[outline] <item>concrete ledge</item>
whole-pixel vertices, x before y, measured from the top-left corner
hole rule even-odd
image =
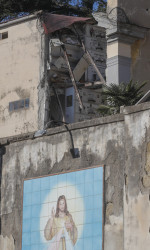
[[[68,124],[67,126],[71,131],[91,127],[102,125],[108,124],[116,122],[124,121],[124,115],[122,114],[118,114],[116,115],[115,115],[104,117],[88,120],[81,122],[74,123],[72,124]],[[46,135],[58,134],[59,133],[66,132],[67,130],[65,126],[61,126],[56,128],[48,129]]]
[[[3,29],[7,28],[11,26],[19,24],[23,22],[29,21],[37,18],[37,15],[35,14],[31,15],[30,15],[23,17],[17,18],[13,20],[9,21],[5,23],[1,23],[0,26],[0,30]]]
[[[141,104],[130,106],[124,107],[120,107],[120,113],[124,114],[124,115],[133,113],[142,112],[142,111],[150,109],[150,102],[146,102]]]
[[[107,59],[107,65],[108,67],[113,66],[120,63],[122,65],[129,66],[131,63],[131,58],[118,55],[118,56],[111,57]]]
[[[145,102],[147,103],[144,103],[137,105],[125,107],[121,107],[120,110],[120,114],[113,115],[94,119],[88,120],[81,122],[70,124],[67,125],[68,129],[63,125],[58,127],[52,128],[47,129],[46,134],[43,135],[43,137],[67,132],[69,129],[70,131],[77,130],[92,127],[108,124],[119,122],[123,122],[124,120],[124,115],[140,112],[141,112],[145,110],[150,110],[150,102]],[[31,133],[21,134],[19,135],[2,138],[0,138],[0,147],[8,145],[15,142],[27,140],[34,140],[37,138],[34,138],[34,133],[37,131],[35,131]]]
[[[88,120],[81,122],[70,124],[67,125],[68,129],[71,131],[91,127],[108,124],[113,123],[120,122],[124,121],[124,114],[117,114],[110,116],[97,118],[95,119]],[[36,131],[32,133],[28,133],[20,135],[13,136],[2,138],[0,138],[0,146],[4,146],[18,141],[31,140],[36,139],[35,137],[34,139],[34,134]],[[57,134],[66,132],[68,131],[66,127],[63,125],[55,128],[53,128],[47,129],[47,131],[45,135],[43,135],[43,137]],[[37,138],[39,138],[38,136]]]
[[[34,139],[34,133],[36,132],[31,132],[33,133],[18,134],[20,135],[12,136],[8,137],[0,138],[0,147],[3,146],[9,145],[10,144],[14,142],[27,140],[32,139]]]
[[[107,32],[107,36],[109,39],[108,43],[109,41],[110,43],[113,38],[113,40],[118,39],[123,41],[127,39],[128,39],[128,43],[130,42],[132,45],[133,41],[134,41],[138,39],[144,39],[145,35],[148,30],[147,28],[140,27],[136,25],[130,24],[118,23],[118,25],[115,23],[113,24]]]

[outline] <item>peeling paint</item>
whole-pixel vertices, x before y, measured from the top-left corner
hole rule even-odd
[[[117,250],[122,250],[124,249],[123,244],[123,233],[122,235],[123,229],[123,216],[121,216],[117,217],[112,215],[111,217],[110,215],[110,220],[111,224],[106,224],[105,227],[105,240],[104,249],[107,250],[114,250],[119,249]]]
[[[144,246],[144,250],[148,250],[150,245],[149,229],[150,213],[150,209],[149,196],[148,194],[142,195],[144,194],[139,193],[139,195],[135,197],[130,197],[129,195],[128,204],[125,201],[124,208],[124,242],[125,240],[124,250],[133,250],[142,249]]]
[[[0,114],[1,124],[0,137],[10,136],[33,131],[38,129],[37,122],[38,118],[37,103],[37,87],[39,80],[40,56],[39,57],[40,43],[40,34],[37,28],[36,23],[36,19],[19,23],[18,25],[12,25],[6,28],[10,37],[2,44],[1,42],[0,49],[1,58],[0,63],[1,72],[0,101],[0,106],[3,107],[4,112]],[[22,110],[9,113],[9,102],[17,101],[17,100],[26,98],[30,98],[30,108],[27,110]]]
[[[141,40],[138,40],[134,42],[135,43],[131,45],[131,55],[132,61],[133,67],[140,55]]]
[[[110,215],[114,214],[113,213],[113,208],[114,210],[113,205],[113,203],[108,203],[106,206],[106,217],[108,217],[109,219]]]
[[[150,188],[150,176],[145,175],[142,180],[144,188],[145,187],[146,188]]]
[[[139,115],[135,114],[131,115],[133,116],[128,116],[128,115],[125,117],[126,121],[126,125],[128,130],[129,136],[132,137],[133,141],[133,147],[134,147],[138,150],[141,144],[141,140],[142,142],[145,138],[145,135],[150,126],[150,111],[148,110],[144,112],[140,112]],[[136,121],[139,120],[140,120],[140,122]]]
[[[146,162],[145,169],[148,175],[150,176],[150,143],[149,141],[147,145],[146,156]]]
[[[8,237],[7,236],[3,237],[4,236],[0,235],[0,249],[3,250],[15,250],[15,245],[14,240],[12,236],[12,235]]]

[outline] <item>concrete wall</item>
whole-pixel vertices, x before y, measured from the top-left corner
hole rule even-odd
[[[102,101],[101,89],[87,89],[82,87],[82,88],[79,89],[80,96],[82,99],[83,104],[84,108],[83,110],[80,109],[79,104],[79,103],[76,97],[75,98],[75,122],[80,122],[86,120],[95,118],[100,116],[99,112],[97,110],[99,106]]]
[[[136,80],[140,80],[141,81],[146,80],[150,81],[150,52],[149,48],[150,40],[150,31],[147,31],[145,38],[145,39],[135,42],[132,47],[132,78]],[[139,26],[145,27],[149,29],[150,29],[150,2],[146,0],[141,0],[135,1],[137,0],[128,1],[130,0],[126,1],[121,0],[120,2],[119,0],[119,7],[121,7],[125,12],[130,22]],[[150,85],[148,85],[148,91]]]
[[[149,150],[150,132],[150,117],[149,119],[150,112],[149,107],[149,103],[145,104],[145,112],[141,111],[137,113],[138,107],[126,108],[124,109],[125,119],[125,134],[127,135],[125,147],[126,149],[125,174],[124,199],[124,250],[135,250],[143,248],[147,250],[149,249],[150,239],[150,212],[150,199],[149,195],[150,191],[150,177],[149,160],[150,154]]]
[[[149,28],[150,16],[150,2],[147,0],[130,0],[132,1],[126,0],[127,1],[121,0],[108,0],[107,3],[107,13],[109,14],[112,10],[114,8],[118,7],[124,10],[125,13],[129,19],[130,22],[137,25],[142,26]],[[139,17],[140,15],[140,19]]]
[[[122,114],[109,117],[95,119],[75,124],[69,125],[73,138],[75,148],[78,148],[80,152],[80,157],[73,159],[70,150],[72,148],[70,136],[64,126],[53,129],[49,129],[44,137],[33,139],[33,134],[24,135],[24,136],[8,138],[7,140],[1,139],[0,142],[3,145],[9,142],[11,144],[4,147],[2,163],[1,196],[1,223],[2,227],[1,234],[1,244],[6,245],[2,250],[11,250],[9,249],[21,250],[22,205],[22,198],[23,179],[30,178],[66,171],[90,167],[92,166],[105,164],[104,227],[104,250],[128,250],[133,249],[140,250],[144,245],[144,250],[148,250],[150,243],[149,231],[150,211],[149,193],[150,189],[150,171],[149,167],[150,149],[150,102],[136,106],[122,109]]]
[[[0,124],[0,137],[9,136],[33,131],[37,130],[38,114],[38,89],[37,89],[39,82],[40,56],[41,41],[39,32],[36,25],[37,21],[36,19],[30,18],[23,22],[11,22],[4,24],[0,24],[0,33],[4,32],[8,32],[8,38],[0,41]],[[29,109],[25,109],[9,112],[9,102],[20,100],[21,99],[30,98],[30,104]]]
[[[125,1],[123,0],[119,0],[118,2],[118,6],[124,10],[131,23],[141,26],[143,26],[149,28],[150,26],[149,24],[150,20],[150,2],[146,0],[137,0],[139,1],[134,0],[128,1],[130,0]],[[140,19],[139,17],[140,15]]]
[[[147,0],[125,0],[127,1],[121,0],[115,0],[117,1],[108,0],[108,4],[107,13],[111,21],[111,19],[115,14],[118,15],[118,18],[123,17],[125,14],[130,24],[132,24],[145,28],[146,26],[147,30],[145,34],[145,38],[143,39],[136,40],[132,46],[131,47],[131,56],[132,60],[131,69],[131,77],[133,80],[141,82],[147,80],[149,83],[150,79],[150,52],[149,48],[150,40],[150,30],[149,32],[150,26],[150,2]],[[146,86],[146,90],[149,90],[150,83]],[[114,10],[117,6],[118,8],[118,12]]]

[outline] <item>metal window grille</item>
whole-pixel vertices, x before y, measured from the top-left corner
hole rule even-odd
[[[27,99],[24,99],[12,102],[9,103],[9,111],[11,112],[16,110],[25,109],[29,108],[29,98],[25,98]]]
[[[73,105],[73,97],[74,96],[70,95],[68,96],[67,97],[67,105],[65,106],[70,107]]]
[[[4,33],[0,33],[0,40],[7,39],[8,37],[8,32],[2,32]]]

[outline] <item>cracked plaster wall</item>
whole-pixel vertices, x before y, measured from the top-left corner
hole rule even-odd
[[[99,165],[106,164],[106,179],[105,183],[106,197],[105,196],[106,203],[112,202],[114,209],[112,213],[116,219],[121,216],[123,207],[123,175],[122,175],[124,159],[122,154],[123,148],[123,133],[124,127],[122,119],[116,116],[113,123],[109,124],[106,117],[100,126],[100,122],[104,119],[93,120],[81,123],[77,123],[69,126],[73,128],[72,132],[75,148],[79,148],[81,158],[73,159],[70,152],[71,142],[69,134],[64,127],[48,130],[50,135],[38,139],[15,142],[6,147],[6,153],[3,158],[2,185],[1,213],[2,215],[2,233],[3,237],[12,235],[15,240],[15,250],[21,250],[21,235],[22,213],[22,195],[23,179],[46,175],[60,172],[84,168]],[[122,232],[118,226],[118,230],[115,229],[114,246],[119,245],[122,250],[123,235]],[[106,217],[106,224],[111,226],[111,222],[109,219],[109,214]],[[121,229],[123,224],[122,218],[119,222]],[[91,121],[93,121],[93,125],[91,125]],[[79,126],[83,123],[83,127]],[[107,231],[105,236],[107,239]],[[120,157],[117,156],[119,153]]]
[[[0,27],[0,32],[8,32],[8,38],[0,41],[0,107],[0,137],[10,136],[19,134],[23,133],[27,133],[38,129],[38,104],[38,91],[37,87],[39,83],[40,54],[40,34],[36,25],[37,21],[35,17],[34,19],[28,20],[21,23],[16,23],[12,25],[6,23],[5,26],[1,24]],[[30,104],[29,109],[16,110],[12,112],[9,112],[9,102],[20,100],[26,98],[30,98]]]
[[[109,117],[95,119],[75,124],[69,125],[74,141],[75,148],[79,148],[80,154],[80,158],[73,159],[70,152],[71,143],[69,134],[64,126],[57,128],[47,130],[47,135],[41,138],[18,141],[12,141],[10,145],[6,146],[6,152],[3,157],[2,180],[1,207],[2,231],[2,237],[12,237],[15,241],[15,250],[21,250],[21,235],[22,213],[22,190],[24,178],[31,178],[65,171],[74,170],[105,164],[105,180],[104,184],[105,188],[104,199],[104,250],[128,250],[133,249],[140,250],[144,243],[144,249],[148,250],[150,243],[149,225],[150,215],[149,186],[145,186],[143,179],[145,175],[149,176],[149,158],[150,152],[149,148],[150,136],[150,104],[147,103],[136,106],[122,109],[122,114]],[[9,248],[5,248],[2,250],[9,250]],[[1,143],[5,142],[1,139]]]
[[[15,250],[15,246],[13,236],[12,238],[12,234],[10,237],[5,236],[7,237],[3,237],[1,234],[0,237],[0,249],[5,250]]]
[[[150,186],[145,179],[149,180],[149,163],[150,153],[149,149],[150,135],[150,109],[136,113],[137,106],[132,108],[132,113],[128,113],[130,108],[125,108],[124,111],[126,113],[125,118],[125,134],[128,135],[126,139],[125,146],[126,150],[125,173],[126,180],[124,188],[124,250],[135,250],[140,249],[144,247],[144,250],[148,250],[150,243],[150,230],[149,232],[150,224],[150,201],[149,197],[150,191]],[[148,108],[148,103],[146,104]]]

